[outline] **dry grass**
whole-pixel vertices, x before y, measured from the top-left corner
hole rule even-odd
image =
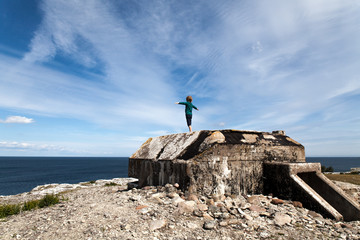
[[[360,175],[358,174],[325,174],[325,176],[329,178],[331,180],[339,181],[344,182],[350,183],[358,185],[360,185]]]

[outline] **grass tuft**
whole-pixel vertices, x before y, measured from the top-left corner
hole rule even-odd
[[[29,211],[38,207],[39,203],[39,200],[30,200],[32,201],[28,201],[24,203],[23,207],[23,211]]]
[[[13,215],[20,213],[22,211],[29,211],[33,209],[46,207],[49,206],[59,203],[59,197],[56,195],[46,195],[46,196],[39,200],[34,200],[28,201],[23,204],[10,204],[0,205],[0,218],[4,218]]]
[[[111,183],[106,183],[105,186],[116,186],[119,185],[113,182],[109,182]]]
[[[39,206],[41,208],[57,204],[58,202],[59,204],[59,197],[55,195],[46,195],[44,198],[40,199],[38,207]]]
[[[18,214],[21,210],[21,205],[17,204],[8,204],[6,205],[0,205],[0,218],[3,218],[12,215]]]

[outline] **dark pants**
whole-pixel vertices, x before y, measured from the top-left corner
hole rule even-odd
[[[186,114],[186,116],[187,126],[191,126],[192,116],[191,114]]]

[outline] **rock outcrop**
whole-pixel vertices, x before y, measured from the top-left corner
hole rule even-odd
[[[302,207],[297,203],[264,195],[226,196],[219,198],[218,196],[208,197],[201,195],[190,195],[185,198],[185,193],[180,190],[178,185],[148,186],[141,189],[128,189],[126,184],[130,179],[115,179],[112,180],[78,184],[68,188],[73,190],[60,193],[60,203],[50,207],[23,212],[0,220],[0,240],[17,239],[31,240],[36,239],[135,239],[141,240],[156,239],[172,240],[181,239],[221,239],[225,240],[236,239],[359,239],[360,233],[360,221],[344,222],[324,218],[319,214]],[[37,191],[36,192],[7,197],[7,201],[16,202],[26,201],[34,195],[39,196]],[[53,185],[45,187],[51,192],[56,192],[60,189]],[[36,189],[45,189],[40,187]]]

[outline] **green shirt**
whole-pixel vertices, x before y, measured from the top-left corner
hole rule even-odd
[[[185,113],[189,115],[192,115],[192,108],[198,109],[196,108],[198,107],[194,106],[191,102],[179,102],[179,104],[187,106],[185,108]]]

